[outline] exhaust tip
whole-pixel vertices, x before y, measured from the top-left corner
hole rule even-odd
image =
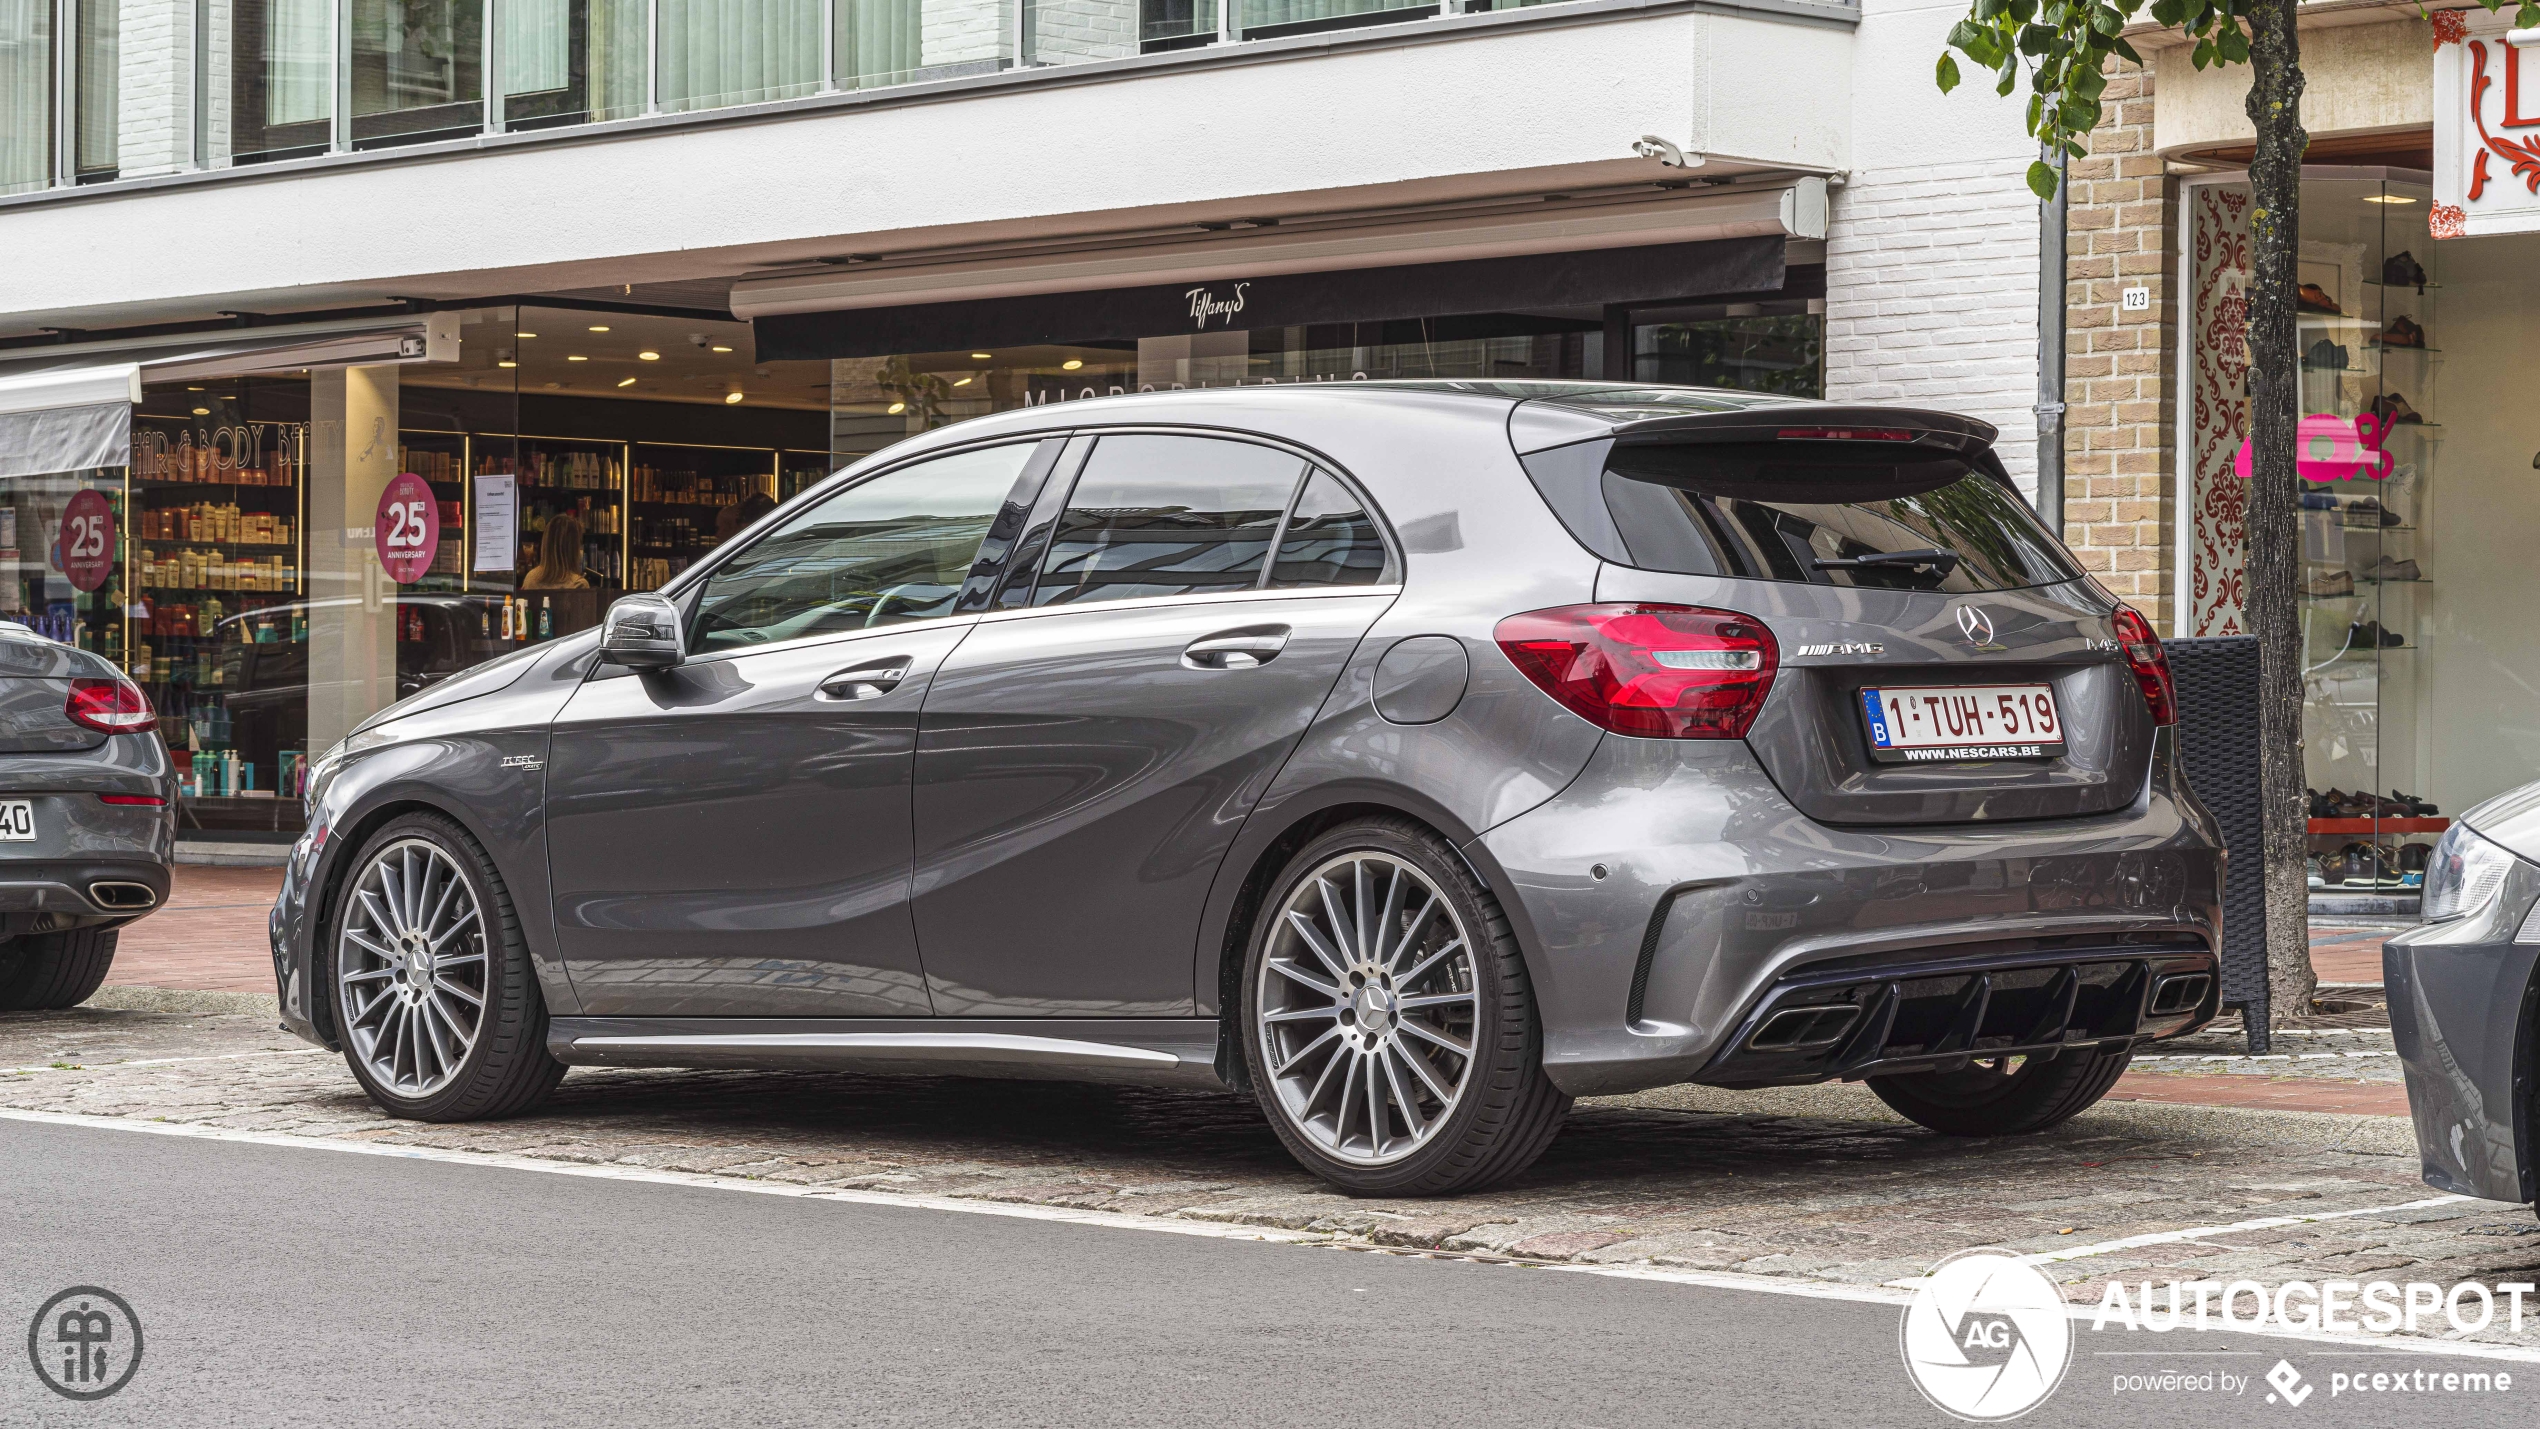
[[[2191,1012],[2202,1004],[2212,983],[2210,975],[2202,973],[2174,975],[2164,978],[2155,985],[2149,1007],[2151,1015],[2174,1015]]]
[[[1857,1004],[1846,1004],[1782,1009],[1773,1013],[1748,1041],[1751,1050],[1772,1052],[1805,1050],[1825,1047],[1841,1039],[1861,1012]]]
[[[91,884],[88,891],[91,901],[97,906],[115,911],[139,911],[155,907],[159,897],[148,885],[136,882],[102,881]]]

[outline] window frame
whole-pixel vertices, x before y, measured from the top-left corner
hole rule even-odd
[[[1155,605],[1398,590],[1404,574],[1399,542],[1383,511],[1364,485],[1333,459],[1301,443],[1243,429],[1153,423],[1072,429],[1070,439],[1088,439],[1082,451],[1069,450],[1042,488],[1024,533],[1016,541],[983,613],[1001,617],[1111,608],[1148,608]],[[1265,448],[1297,458],[1302,466],[1268,544],[1262,567],[1252,587],[1044,606],[1034,602],[1050,542],[1102,440],[1114,436],[1174,436],[1226,440]],[[1271,588],[1267,585],[1296,509],[1317,470],[1328,474],[1357,500],[1375,528],[1386,555],[1379,581],[1354,586],[1328,585]],[[1020,603],[1009,603],[1022,575]]]

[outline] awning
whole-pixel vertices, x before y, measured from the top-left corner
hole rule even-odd
[[[124,361],[0,375],[0,479],[125,465],[129,463],[131,409],[141,398],[140,366]]]
[[[0,365],[0,478],[129,465],[131,410],[141,399],[143,383],[235,378],[340,366],[455,360],[458,351],[455,314],[430,314],[348,330],[270,330],[253,335],[203,334],[165,336],[118,350],[56,353]]]

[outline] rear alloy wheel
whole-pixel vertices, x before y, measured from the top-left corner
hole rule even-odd
[[[1255,933],[1245,980],[1245,1052],[1258,1095],[1280,1138],[1298,1160],[1347,1193],[1367,1195],[1441,1194],[1475,1188],[1525,1169],[1552,1139],[1571,1103],[1543,1073],[1541,1044],[1520,952],[1495,901],[1435,834],[1409,821],[1375,820],[1334,829],[1299,853],[1275,889]]]
[[[436,1122],[516,1115],[544,1099],[564,1073],[545,1048],[548,1019],[510,901],[489,859],[465,832],[443,817],[417,814],[394,819],[368,842],[345,880],[330,922],[336,1023],[348,1064],[374,1101],[391,1114]]]
[[[1867,1077],[1869,1088],[1895,1111],[1932,1130],[1959,1136],[2013,1135],[2042,1131],[2066,1121],[2104,1097],[2131,1061],[2131,1047],[2114,1051],[2072,1050],[2051,1059],[2021,1057],[1980,1060],[1958,1070]]]
[[[110,970],[118,942],[117,930],[88,928],[42,935],[28,935],[0,945],[0,1011],[60,1010],[80,1005],[95,993]]]

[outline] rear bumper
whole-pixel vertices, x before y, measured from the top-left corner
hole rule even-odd
[[[1471,848],[1510,899],[1544,1020],[1546,1071],[1564,1091],[1586,1096],[1696,1080],[1734,1084],[1800,1082],[1948,1064],[1952,1059],[2053,1045],[2100,1045],[2192,1031],[2217,1011],[2216,978],[2186,1014],[2122,1016],[2111,979],[2140,964],[2147,1007],[2153,979],[2213,969],[2219,949],[2223,855],[2210,819],[2179,782],[2165,730],[2142,796],[2124,813],[2077,820],[1883,829],[1837,828],[1812,822],[1790,805],[1743,744],[1606,738],[1579,779],[1555,799],[1484,834]],[[1810,1065],[1763,1071],[1737,1051],[1799,992],[1881,1001],[1886,986],[1946,978],[1945,988],[1899,987],[1897,1017],[1877,1047],[1819,1047]],[[1990,976],[1965,1047],[1925,1025],[1942,998],[1969,1014],[1978,973]],[[2047,1026],[2047,985],[2073,967],[2075,1014]],[[1866,1004],[1847,1027],[1867,1037],[1878,1009]]]
[[[2401,1058],[2425,1182],[2446,1192],[2527,1204],[2540,1197],[2540,1176],[2535,1176],[2532,1101],[2536,1002],[2540,1002],[2540,946],[2511,941],[2524,913],[2540,895],[2540,869],[2518,864],[2491,916],[2420,926],[2384,943],[2385,978],[2395,1045]]]
[[[93,924],[102,919],[130,920],[164,904],[171,885],[167,864],[143,858],[95,858],[87,859],[0,862],[0,936]]]

